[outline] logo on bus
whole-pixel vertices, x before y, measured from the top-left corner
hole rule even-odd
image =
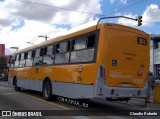
[[[117,66],[117,60],[116,59],[112,59],[112,66]]]
[[[52,68],[50,67],[46,67],[44,71],[45,73],[49,73],[52,72]]]

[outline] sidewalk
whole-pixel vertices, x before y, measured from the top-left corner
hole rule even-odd
[[[128,103],[132,105],[136,105],[141,107],[145,107],[145,99],[133,98],[132,98]],[[150,99],[151,103],[147,103],[146,106],[147,109],[152,110],[160,110],[160,104],[156,103],[154,103],[154,101],[153,97],[154,99],[153,95]]]
[[[9,85],[7,81],[4,81],[0,80],[0,85],[6,86],[13,87],[13,85]]]
[[[160,104],[158,103],[154,103],[154,98],[153,95],[150,99],[151,103],[147,103],[147,106],[154,110],[160,110]]]

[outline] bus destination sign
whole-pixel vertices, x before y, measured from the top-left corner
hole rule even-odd
[[[147,45],[147,40],[144,38],[138,37],[137,39],[137,43],[141,45]]]

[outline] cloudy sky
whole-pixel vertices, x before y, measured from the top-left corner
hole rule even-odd
[[[13,51],[11,51],[10,47],[18,47],[21,49],[32,45],[25,42],[31,42],[35,44],[40,43],[46,39],[38,37],[38,35],[46,35],[50,38],[48,39],[76,31],[96,24],[98,18],[105,16],[114,16],[121,15],[130,17],[137,18],[137,16],[142,15],[143,17],[143,25],[139,27],[137,26],[137,22],[129,20],[123,19],[109,19],[104,22],[109,22],[121,24],[139,29],[151,34],[160,34],[160,0],[0,0],[0,43],[6,44],[6,55]]]

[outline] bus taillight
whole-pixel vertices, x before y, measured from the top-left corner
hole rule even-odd
[[[142,75],[142,71],[138,71],[137,74],[138,77],[141,77]]]
[[[100,66],[100,74],[101,82],[102,80],[105,85],[106,81],[106,78],[105,73],[106,75],[105,70],[106,69],[102,67],[104,66]]]
[[[103,68],[104,67],[100,66],[100,75],[102,79],[103,77]]]
[[[103,70],[104,72],[104,76],[103,74],[104,77],[103,78],[106,82],[106,76],[105,69]]]

